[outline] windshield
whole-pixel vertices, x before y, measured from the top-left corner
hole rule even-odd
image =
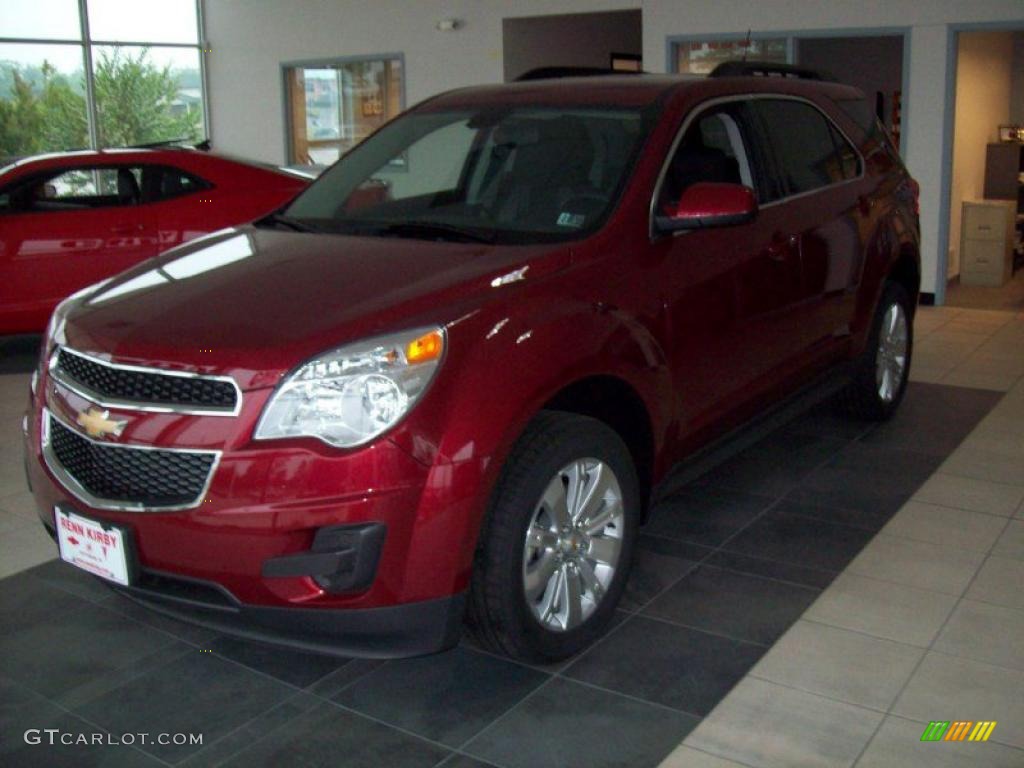
[[[387,125],[335,164],[290,204],[277,221],[306,231],[515,243],[525,243],[575,239],[596,230],[612,210],[627,179],[636,154],[649,127],[644,111],[637,109],[523,107],[451,112],[410,112]]]

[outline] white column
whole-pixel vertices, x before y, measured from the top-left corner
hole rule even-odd
[[[942,221],[943,201],[943,180],[951,172],[948,154],[952,143],[952,136],[946,142],[945,132],[947,101],[952,99],[952,92],[947,86],[947,26],[943,25],[913,26],[910,38],[909,77],[909,93],[903,94],[903,129],[906,133],[907,167],[920,185],[921,231],[922,291],[932,293],[944,288],[945,280],[938,280],[938,269],[945,269],[945,258],[940,259],[940,238],[946,229]]]

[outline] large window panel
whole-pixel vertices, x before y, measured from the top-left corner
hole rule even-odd
[[[0,44],[0,158],[20,157],[50,151],[86,148],[89,144],[82,47],[78,45],[9,44]]]
[[[285,67],[286,94],[289,128],[289,159],[293,164],[330,165],[403,109],[402,67],[400,58],[383,57],[379,59],[326,61]]]
[[[0,165],[13,158],[46,152],[178,141],[199,142],[206,136],[201,18],[196,0],[0,0]],[[85,25],[79,11],[88,15]]]
[[[78,0],[0,0],[0,37],[43,40],[78,40],[81,35]]]
[[[98,124],[98,140],[101,147],[128,146],[174,140],[194,142],[203,138],[203,106],[199,51],[190,47],[153,47],[95,46],[93,50],[94,84]]]
[[[721,63],[745,58],[749,60],[764,61],[775,63],[787,63],[788,51],[788,42],[786,38],[755,39],[748,41],[744,39],[722,40],[694,40],[678,42],[675,47],[677,71],[681,73],[700,74],[708,74]]]
[[[93,40],[108,42],[141,42],[194,44],[199,41],[195,0],[88,0],[90,35]]]

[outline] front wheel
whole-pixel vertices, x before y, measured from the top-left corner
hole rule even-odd
[[[888,283],[884,289],[876,311],[866,349],[858,361],[851,382],[840,398],[846,410],[859,417],[874,420],[886,420],[892,416],[903,397],[908,380],[913,348],[912,309],[907,291],[898,283]]]
[[[640,503],[636,473],[629,451],[616,433],[600,421],[567,413],[543,412],[531,423],[509,457],[498,484],[480,540],[470,594],[470,625],[479,641],[490,649],[522,660],[549,661],[565,658],[585,648],[605,630],[620,597],[629,571]]]

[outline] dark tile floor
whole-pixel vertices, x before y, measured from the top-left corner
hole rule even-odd
[[[445,766],[451,768],[478,766],[655,766],[705,716],[873,536],[999,399],[997,393],[914,383],[896,420],[876,427],[838,418],[826,404],[811,410],[658,503],[639,541],[638,561],[614,629],[588,652],[563,664],[542,668],[525,666],[482,652],[467,641],[450,653],[388,662],[329,658],[258,645],[171,620],[138,607],[56,560],[0,581],[0,765],[151,766]],[[201,733],[203,744],[155,744],[71,746],[26,745],[22,734],[27,729],[57,728],[69,734]]]

